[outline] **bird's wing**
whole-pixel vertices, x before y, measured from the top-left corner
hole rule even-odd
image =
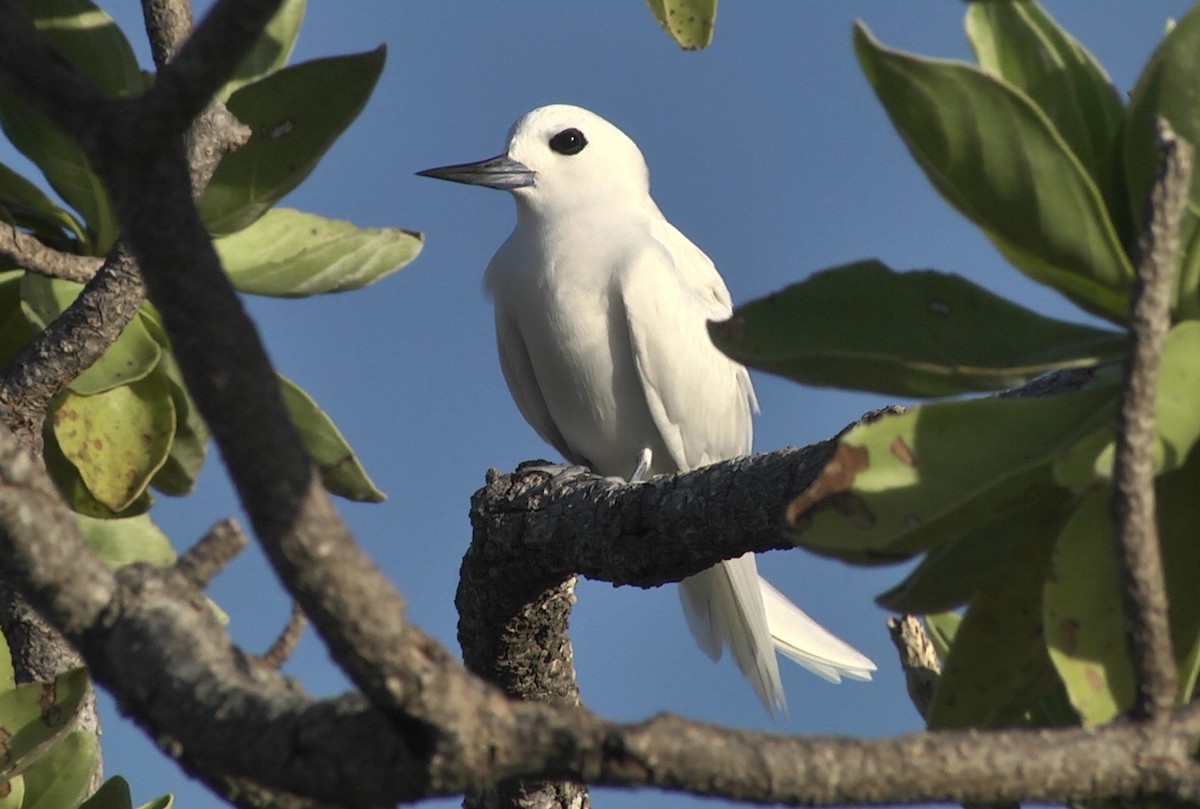
[[[868,658],[823,628],[763,578],[758,577],[768,625],[775,644],[783,654],[819,676],[837,684],[843,676],[859,680],[870,680],[876,665]]]
[[[725,561],[680,582],[679,593],[689,628],[698,644],[714,661],[720,658],[723,645],[727,643],[740,670],[749,681],[765,707],[774,716],[777,710],[787,711],[777,660],[765,609],[754,554],[748,553],[738,558]]]
[[[727,318],[732,310],[729,293],[709,258],[663,219],[655,223],[651,239],[623,263],[618,278],[632,353],[648,408],[676,469],[686,470],[749,452],[752,435],[751,411],[758,408],[746,369],[716,350],[705,328],[708,320]]]
[[[587,462],[571,449],[552,418],[536,378],[525,341],[516,322],[497,307],[496,318],[496,336],[501,369],[512,396],[524,418],[546,442],[552,445],[567,459],[573,463]]]

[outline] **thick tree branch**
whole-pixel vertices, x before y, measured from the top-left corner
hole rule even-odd
[[[1190,187],[1193,158],[1192,146],[1176,136],[1164,119],[1159,119],[1156,126],[1163,160],[1149,199],[1146,228],[1139,245],[1140,259],[1131,297],[1130,333],[1131,349],[1125,372],[1114,459],[1112,509],[1115,520],[1127,638],[1138,691],[1133,713],[1137,717],[1164,719],[1177,701],[1178,675],[1170,638],[1167,598],[1157,526],[1153,451],[1155,440],[1155,401],[1162,350],[1170,321],[1170,294],[1179,245],[1179,227]]]

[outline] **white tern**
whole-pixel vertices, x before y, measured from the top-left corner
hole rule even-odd
[[[538,434],[571,461],[601,474],[631,479],[689,470],[750,452],[756,399],[747,370],[717,351],[706,332],[706,322],[731,316],[731,295],[709,258],[665,219],[650,196],[648,167],[636,144],[618,128],[584,108],[553,104],[528,112],[511,127],[505,153],[492,159],[417,172],[425,176],[509,191],[516,201],[517,225],[488,265],[484,286],[494,303],[497,340],[503,374],[520,411]],[[823,678],[838,683],[841,676],[869,680],[873,662],[825,630],[757,574],[755,556],[749,552],[682,581],[679,591],[689,627],[698,645],[715,661],[726,645],[769,713],[787,709],[774,648]]]

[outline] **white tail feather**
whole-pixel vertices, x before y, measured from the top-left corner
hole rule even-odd
[[[679,592],[689,628],[698,645],[714,662],[720,658],[724,647],[728,645],[739,667],[770,714],[787,711],[775,649],[827,681],[839,683],[843,677],[869,681],[876,665],[868,658],[823,628],[758,574],[754,555],[749,553],[737,559],[726,561],[681,582]]]
[[[871,680],[871,674],[877,667],[871,660],[826,630],[760,576],[759,583],[768,623],[775,645],[783,654],[819,676],[834,683],[840,682],[842,676],[859,680]]]
[[[723,646],[727,644],[742,673],[749,681],[767,710],[774,716],[777,710],[786,712],[786,704],[753,553],[749,553],[737,559],[727,560],[680,583],[680,595],[689,627],[698,645],[714,660],[720,659]]]

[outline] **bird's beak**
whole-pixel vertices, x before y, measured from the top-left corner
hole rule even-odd
[[[523,164],[513,160],[503,154],[483,161],[439,167],[416,172],[417,175],[504,190],[512,190],[534,185],[536,173]]]

